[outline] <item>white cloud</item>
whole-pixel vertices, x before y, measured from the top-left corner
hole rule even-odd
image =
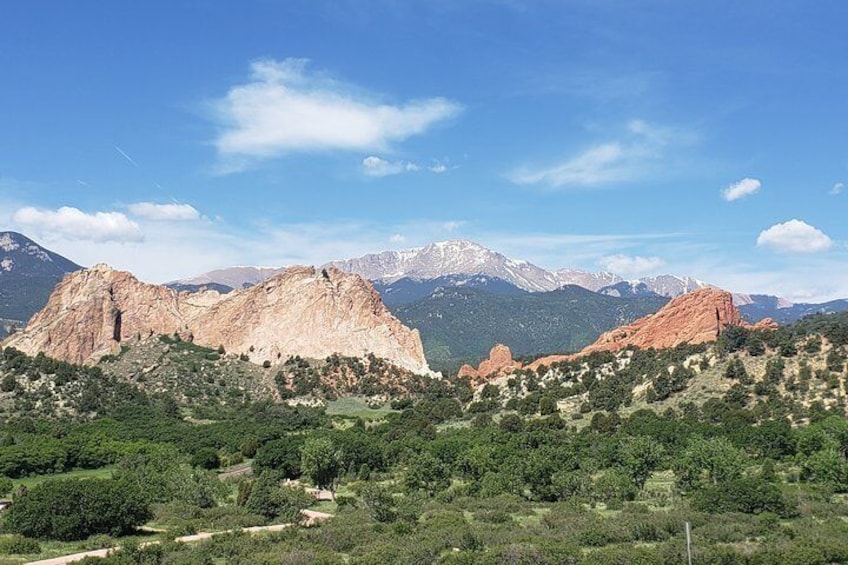
[[[679,129],[658,126],[639,120],[633,120],[626,124],[625,133],[621,139],[594,145],[560,163],[545,167],[521,167],[509,174],[508,179],[517,184],[542,184],[554,188],[584,188],[638,180],[648,175],[665,158],[665,148],[671,144],[684,145],[694,142],[694,136]]]
[[[62,207],[56,210],[44,210],[29,206],[18,209],[12,216],[12,221],[23,229],[49,237],[61,237],[74,240],[88,240],[98,242],[136,242],[143,240],[143,233],[138,224],[120,212],[99,212],[88,214],[74,207]]]
[[[435,124],[456,116],[461,110],[460,104],[444,98],[431,98],[409,101],[399,105],[386,104],[362,95],[361,90],[331,79],[323,73],[307,71],[307,60],[290,58],[282,61],[270,59],[260,60],[251,64],[251,81],[231,88],[224,98],[215,103],[214,109],[222,130],[215,142],[220,155],[227,157],[265,158],[298,151],[387,149],[391,144],[425,132]]]
[[[416,163],[405,161],[397,161],[393,162],[374,156],[370,156],[363,159],[361,165],[364,173],[369,176],[381,177],[386,176],[399,174],[407,172],[414,172],[421,169]]]
[[[447,172],[449,169],[448,165],[444,162],[439,160],[433,160],[431,165],[426,168],[430,171],[436,174],[441,174]]]
[[[407,239],[404,235],[398,233],[391,235],[389,239],[390,242],[396,244],[400,244],[404,243],[408,240]]]
[[[833,186],[829,192],[829,194],[834,195],[836,195],[841,194],[844,188],[844,183],[840,182],[836,182]]]
[[[603,256],[598,262],[605,270],[624,276],[640,276],[654,273],[666,263],[659,257],[653,257],[631,256],[620,254]]]
[[[761,232],[757,239],[757,246],[770,247],[778,251],[797,253],[811,253],[825,251],[832,247],[834,241],[820,230],[800,220],[793,219],[786,222],[776,224]]]
[[[128,209],[134,216],[156,221],[188,221],[200,219],[199,211],[189,204],[178,204],[174,203],[162,204],[158,204],[150,202],[141,202],[128,205]]]
[[[625,172],[620,166],[625,157],[625,152],[619,143],[608,143],[591,148],[576,156],[562,163],[549,168],[535,169],[519,169],[509,177],[515,184],[546,184],[553,187],[576,186],[588,186],[606,183],[619,180],[625,176]]]
[[[761,180],[746,177],[728,186],[721,192],[722,198],[728,201],[734,201],[740,198],[757,193],[761,187]]]

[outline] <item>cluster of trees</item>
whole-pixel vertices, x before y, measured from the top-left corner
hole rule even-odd
[[[334,354],[319,362],[310,362],[298,356],[289,357],[275,376],[275,383],[279,392],[283,398],[310,395],[328,400],[334,400],[341,394],[372,396],[386,395],[391,396],[412,396],[416,397],[437,396],[448,394],[456,396],[460,388],[470,393],[468,382],[454,379],[434,379],[428,376],[419,375],[391,364],[371,353],[362,358]]]
[[[116,536],[129,533],[152,517],[149,503],[135,486],[125,481],[110,479],[66,480],[49,480],[34,487],[24,494],[17,497],[14,504],[6,511],[5,526],[7,530],[31,538],[46,538],[64,541],[84,539],[95,534],[108,534]]]

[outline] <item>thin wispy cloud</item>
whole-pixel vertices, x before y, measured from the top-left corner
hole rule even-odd
[[[131,214],[138,217],[156,221],[190,221],[200,219],[200,212],[192,206],[188,204],[171,203],[161,204],[150,202],[141,202],[132,204],[127,207]]]
[[[662,127],[639,120],[633,120],[627,124],[626,132],[620,139],[594,145],[558,163],[549,166],[535,167],[525,166],[517,169],[507,175],[512,182],[523,185],[543,185],[555,189],[582,188],[592,188],[617,183],[640,180],[656,169],[665,156],[667,147],[673,143],[682,144],[692,143],[694,137],[686,132],[672,128]]]
[[[837,195],[842,193],[844,189],[844,183],[840,182],[836,182],[832,187],[829,192],[830,195]]]
[[[793,253],[814,253],[829,250],[833,245],[832,239],[820,230],[800,220],[794,219],[773,225],[759,234],[756,246],[767,247],[777,251]]]
[[[721,195],[723,199],[729,202],[737,200],[744,197],[752,195],[758,192],[762,185],[761,180],[747,177],[729,185],[721,191]]]
[[[26,231],[49,239],[62,238],[100,242],[135,242],[143,240],[143,234],[139,225],[121,212],[103,212],[87,213],[77,208],[65,206],[54,210],[37,208],[29,206],[18,209],[12,216],[12,222]]]
[[[373,155],[363,158],[360,165],[363,173],[368,176],[377,177],[382,177],[394,175],[424,171],[436,174],[442,174],[448,172],[450,169],[446,163],[438,160],[433,160],[430,165],[422,166],[413,161],[399,160],[389,160]]]
[[[290,58],[282,61],[267,59],[252,62],[250,81],[230,88],[225,97],[213,104],[214,116],[220,127],[220,133],[214,143],[222,158],[249,159],[262,159],[291,153],[332,150],[389,150],[393,144],[424,133],[435,125],[458,115],[463,110],[459,103],[441,97],[425,98],[394,104],[378,101],[377,97],[364,94],[362,89],[332,79],[325,73],[309,70],[307,60]]]

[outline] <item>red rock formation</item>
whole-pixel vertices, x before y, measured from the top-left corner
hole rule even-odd
[[[727,326],[753,327],[759,329],[766,329],[778,327],[772,320],[763,320],[754,327],[743,321],[739,312],[733,305],[731,293],[713,288],[704,288],[680,296],[674,299],[656,313],[602,334],[596,342],[573,355],[558,355],[541,358],[530,365],[531,369],[557,362],[569,360],[595,352],[608,351],[615,352],[630,346],[635,346],[642,349],[653,348],[659,349],[671,348],[683,343],[697,344],[714,341]]]
[[[752,326],[745,324],[743,324],[755,330],[775,330],[779,328],[779,324],[771,318],[764,318],[756,323]]]
[[[378,294],[368,282],[356,275],[347,274],[333,268],[321,271],[308,267],[293,267],[259,285],[225,295],[210,291],[194,294],[178,293],[167,287],[142,283],[129,273],[99,265],[91,269],[70,274],[57,286],[44,309],[33,317],[25,330],[12,336],[3,343],[31,355],[41,352],[58,359],[75,363],[96,362],[102,355],[119,352],[121,342],[135,337],[179,332],[184,338],[190,336],[200,345],[215,347],[223,345],[228,352],[247,354],[254,363],[282,363],[291,355],[321,359],[334,353],[358,357],[371,353],[403,368],[420,373],[429,373],[418,331],[404,327],[383,305]]]
[[[474,368],[469,365],[463,365],[458,374],[459,377],[467,377],[471,379],[472,384],[476,385],[486,381],[489,377],[507,372],[512,369],[521,367],[521,363],[513,360],[510,349],[506,346],[501,344],[496,344],[491,350],[488,359],[482,361],[477,369]]]

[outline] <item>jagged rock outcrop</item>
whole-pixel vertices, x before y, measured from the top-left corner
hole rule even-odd
[[[54,358],[76,363],[92,363],[105,354],[118,352],[122,341],[152,334],[178,334],[201,345],[212,347],[223,345],[228,352],[248,355],[253,362],[282,363],[291,355],[321,359],[336,352],[350,357],[371,353],[401,367],[420,373],[429,373],[418,331],[405,327],[385,307],[371,284],[356,275],[347,274],[333,268],[318,271],[310,267],[293,267],[259,285],[225,295],[210,291],[191,294],[177,292],[167,287],[142,283],[131,274],[99,265],[91,269],[70,274],[57,286],[44,309],[33,317],[26,329],[8,339],[4,344],[34,355],[42,351]]]
[[[232,293],[213,305],[193,331],[196,343],[223,344],[228,351],[247,352],[251,359],[261,364],[265,359],[277,364],[295,353],[308,358],[323,358],[334,352],[360,357],[370,352],[401,367],[418,372],[429,372],[418,331],[407,328],[387,310],[373,286],[359,276],[345,273],[333,267],[319,271],[311,267],[292,267],[277,276],[245,290]]]
[[[671,348],[683,343],[697,344],[714,341],[727,326],[756,327],[758,329],[767,329],[777,327],[772,320],[763,320],[755,326],[750,325],[743,321],[739,312],[734,306],[731,293],[713,288],[703,288],[675,298],[656,313],[602,334],[596,342],[573,355],[561,355],[544,357],[531,364],[530,368],[535,369],[539,366],[570,359],[596,352],[607,351],[615,352],[632,345],[642,349],[653,348],[658,349]]]
[[[471,366],[466,364],[461,367],[458,373],[459,377],[469,378],[475,386],[484,382],[491,376],[507,372],[512,369],[521,367],[521,363],[517,361],[513,360],[509,347],[501,344],[496,344],[491,350],[488,359],[482,361],[477,369]]]

